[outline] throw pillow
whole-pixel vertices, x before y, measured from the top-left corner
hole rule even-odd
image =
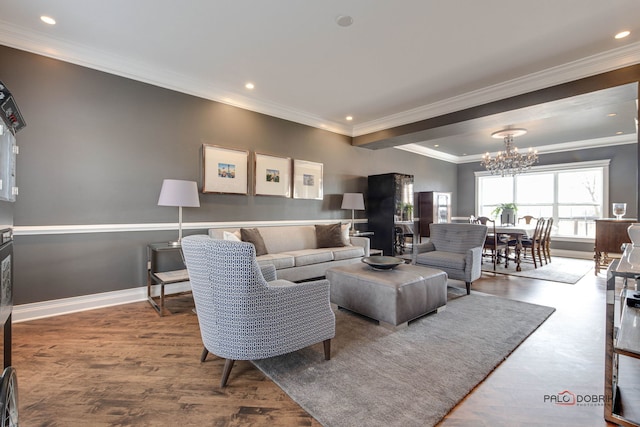
[[[268,254],[264,241],[258,229],[256,228],[249,229],[241,228],[241,237],[242,241],[249,242],[253,244],[256,252],[256,256]]]
[[[234,241],[241,241],[241,238],[237,235],[240,233],[235,232],[233,233],[225,231],[223,233],[223,240]]]
[[[335,223],[337,224],[321,225],[315,225],[317,244],[318,248],[340,247],[345,246],[343,238],[341,223]]]
[[[342,235],[344,246],[351,246],[350,235],[349,235],[351,223],[346,223],[348,224],[343,224],[341,225]]]

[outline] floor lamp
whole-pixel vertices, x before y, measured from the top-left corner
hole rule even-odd
[[[344,193],[341,208],[344,209],[351,209],[352,213],[351,226],[351,233],[355,233],[354,224],[354,210],[365,210],[363,195],[362,193]]]
[[[179,209],[179,223],[178,240],[169,242],[171,246],[180,246],[182,237],[182,207],[200,207],[197,183],[193,181],[166,179],[163,182],[158,202],[158,206],[177,206]]]

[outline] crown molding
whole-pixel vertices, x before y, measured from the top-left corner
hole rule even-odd
[[[460,159],[461,157],[445,153],[422,146],[417,143],[405,144],[407,145],[397,146],[393,147],[393,148],[432,158],[445,161],[456,164],[462,163]]]
[[[239,93],[227,91],[208,82],[174,73],[133,60],[63,40],[41,32],[29,31],[0,19],[0,43],[7,46],[161,87],[263,114],[344,135],[354,137],[430,118],[575,80],[597,74],[640,63],[640,42],[635,43],[497,84],[405,111],[353,126],[347,126],[341,123],[328,121],[316,115],[264,100],[247,97]]]
[[[582,140],[536,147],[538,154],[547,154],[577,150],[606,147],[629,144],[637,144],[637,137],[634,135],[623,135],[592,139],[593,140]],[[456,164],[462,164],[482,161],[482,154],[462,156],[457,156],[441,152],[422,146],[417,143],[394,147],[394,148],[445,161]]]
[[[411,123],[481,105],[576,80],[640,63],[640,41],[622,47],[520,77],[436,102],[353,126],[353,133],[354,137]]]
[[[273,102],[247,97],[239,93],[228,91],[199,79],[194,79],[137,61],[57,38],[44,33],[27,31],[0,19],[0,43],[10,47],[119,76],[233,106],[344,135],[351,136],[352,131],[351,126],[325,120],[318,116]]]

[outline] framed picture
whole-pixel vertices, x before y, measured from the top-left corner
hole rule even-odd
[[[254,175],[255,185],[254,187],[255,195],[263,195],[291,197],[291,159],[263,154],[255,152],[255,171]]]
[[[211,145],[203,144],[203,193],[219,193],[248,194],[248,151],[232,149]]]
[[[305,199],[312,199],[323,200],[323,164],[319,163],[301,160],[294,160],[294,190],[294,198]]]

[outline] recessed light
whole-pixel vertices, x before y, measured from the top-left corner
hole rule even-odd
[[[346,116],[345,120],[346,119],[348,121],[352,121],[353,119],[353,117],[351,116]]]
[[[40,17],[41,21],[42,21],[47,24],[51,25],[55,25],[56,23],[55,19],[52,18],[48,16],[44,16],[44,15]]]
[[[341,15],[337,17],[336,18],[336,22],[339,26],[343,27],[347,27],[353,24],[353,19],[351,16],[345,15]]]
[[[625,31],[627,30],[620,32],[615,35],[615,39],[621,39],[626,37],[630,35],[630,31]]]
[[[609,112],[608,117],[613,117],[617,115],[616,113],[610,113]]]
[[[624,133],[622,131],[618,131],[617,133],[616,131],[616,135],[620,135]]]
[[[434,144],[434,147],[437,148],[439,147],[439,144]]]
[[[253,83],[249,82],[245,84],[245,88],[251,90],[255,88],[255,85]]]

